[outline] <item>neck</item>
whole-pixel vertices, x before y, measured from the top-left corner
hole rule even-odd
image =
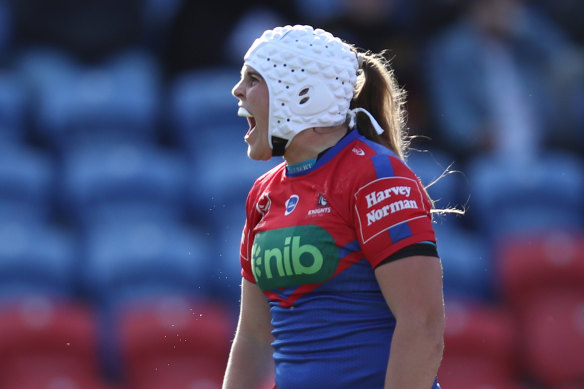
[[[341,125],[333,127],[323,127],[306,129],[295,136],[286,150],[284,157],[288,165],[296,164],[313,159],[316,159],[321,152],[335,145],[347,132],[347,125]]]

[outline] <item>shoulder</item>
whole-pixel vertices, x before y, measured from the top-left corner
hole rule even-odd
[[[361,204],[364,209],[368,209],[379,203],[383,203],[387,200],[403,201],[408,200],[407,204],[400,202],[397,206],[403,204],[407,206],[414,201],[428,210],[430,206],[425,191],[418,177],[401,158],[387,148],[372,141],[359,138],[349,149],[345,158],[346,167],[353,172],[353,196],[357,204]]]
[[[403,177],[413,179],[417,179],[414,173],[400,157],[384,146],[360,136],[346,148],[343,163],[346,169],[353,172],[361,183],[384,178]]]
[[[282,162],[269,170],[257,178],[254,183],[250,191],[250,195],[256,193],[260,193],[268,187],[274,182],[280,180],[283,175],[285,175],[285,164],[286,163]]]

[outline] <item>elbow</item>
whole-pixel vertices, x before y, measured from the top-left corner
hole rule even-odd
[[[443,315],[442,317],[435,318],[427,320],[423,323],[421,328],[419,330],[419,334],[425,338],[428,343],[433,354],[437,356],[441,361],[444,350],[444,339],[445,323]]]
[[[445,345],[444,344],[445,322],[444,312],[440,312],[442,313],[436,315],[437,317],[430,321],[427,329],[430,338],[434,344],[434,349],[437,355],[439,360],[441,360],[443,355]]]
[[[412,317],[402,317],[397,319],[397,329],[401,332],[410,334],[405,336],[412,340],[420,341],[426,344],[427,350],[433,355],[441,359],[444,351],[444,343],[445,321],[443,310],[424,314],[419,313]]]

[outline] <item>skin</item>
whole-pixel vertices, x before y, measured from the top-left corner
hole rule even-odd
[[[385,389],[403,388],[420,389],[429,389],[437,374],[444,348],[443,339],[445,325],[442,280],[442,269],[440,259],[436,257],[420,256],[412,256],[382,265],[376,268],[375,275],[387,303],[396,318],[396,326],[392,340],[391,351],[386,374]]]
[[[405,388],[412,389],[429,389],[436,376],[443,352],[444,312],[441,263],[439,257],[413,256],[381,265],[375,269],[375,276],[385,299],[397,319],[386,376],[385,389]],[[241,312],[223,384],[223,389],[263,388],[271,381],[274,367],[271,344],[273,340],[269,307],[265,297],[258,286],[242,278]],[[250,129],[244,138],[248,145],[248,154],[251,159],[266,160],[272,157],[268,141],[268,88],[263,79],[253,68],[244,66],[241,79],[232,90],[233,95],[240,100],[239,104],[253,114],[254,118],[249,120]],[[287,163],[292,164],[314,158],[322,151],[336,144],[348,130],[346,126],[306,129],[294,137],[283,156]]]
[[[233,87],[232,94],[240,100],[239,106],[244,108],[253,115],[253,119],[248,119],[250,128],[244,138],[248,146],[248,156],[255,160],[269,160],[272,156],[272,151],[269,145],[268,136],[269,96],[266,82],[256,70],[248,66],[243,66],[241,76],[241,80]],[[288,164],[299,163],[316,157],[322,151],[336,144],[346,133],[348,129],[346,125],[331,127],[309,128],[296,135],[286,149],[284,158]]]
[[[232,91],[233,95],[240,100],[239,106],[244,108],[253,115],[253,119],[248,118],[250,128],[246,134],[244,139],[248,145],[248,155],[251,159],[258,160],[269,160],[272,156],[272,151],[269,145],[268,138],[268,132],[269,98],[267,85],[264,80],[255,69],[244,65],[241,74],[241,79],[234,87]]]
[[[268,387],[265,382],[273,382],[274,363],[272,356],[273,351],[271,344],[273,340],[272,333],[271,318],[268,304],[264,295],[256,285],[242,278],[241,309],[237,328],[230,353],[222,389],[252,389]]]

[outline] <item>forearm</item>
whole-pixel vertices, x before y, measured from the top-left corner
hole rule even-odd
[[[222,388],[225,389],[254,389],[262,387],[273,374],[273,369],[272,349],[269,344],[263,343],[241,336],[236,335],[230,354]]]
[[[393,336],[385,383],[385,389],[398,389],[402,388],[415,389],[430,389],[437,375],[443,352],[443,334],[439,326],[434,327],[430,326],[418,327],[405,323],[400,326],[398,322]]]

